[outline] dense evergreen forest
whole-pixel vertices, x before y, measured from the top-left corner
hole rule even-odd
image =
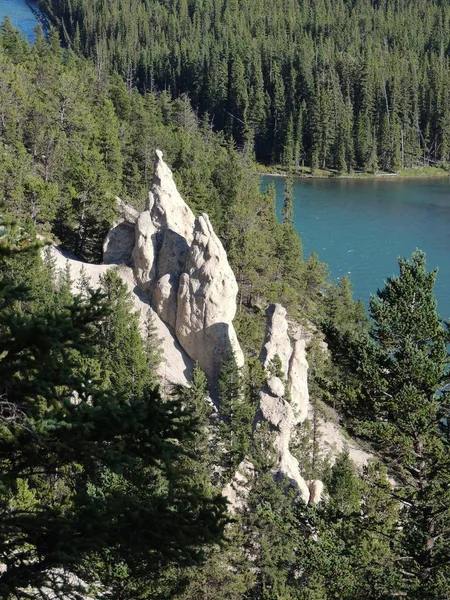
[[[448,330],[438,317],[433,292],[436,271],[428,271],[421,251],[399,262],[400,270],[370,302],[370,323],[361,304],[353,301],[348,278],[333,286],[317,256],[303,257],[301,242],[293,227],[292,180],[286,180],[282,223],[276,220],[273,188],[261,194],[250,151],[239,149],[254,134],[238,129],[235,120],[218,125],[219,112],[197,113],[186,94],[172,82],[150,81],[128,57],[121,67],[117,48],[91,61],[62,46],[55,30],[47,41],[40,31],[31,48],[7,20],[0,27],[0,596],[8,600],[104,598],[123,600],[388,600],[395,598],[438,600],[450,599],[450,471]],[[129,294],[114,270],[105,275],[96,293],[82,277],[78,296],[71,295],[71,271],[60,271],[36,234],[59,243],[85,261],[100,261],[104,235],[116,215],[116,194],[142,208],[153,176],[153,155],[156,147],[163,149],[182,193],[195,212],[207,211],[224,243],[240,287],[236,329],[248,360],[240,372],[231,354],[223,364],[218,385],[220,414],[210,409],[206,376],[195,366],[191,386],[166,393],[157,388],[158,340],[150,318],[143,338]],[[307,507],[286,480],[275,482],[270,431],[263,429],[250,435],[264,374],[258,360],[264,327],[263,305],[280,300],[298,322],[313,324],[316,334],[309,349],[312,422],[300,428],[293,449],[306,477],[325,481],[327,502]],[[322,14],[316,2],[317,30],[309,26],[312,86],[318,70],[314,47],[331,50],[330,35],[341,45],[346,35],[364,30],[364,12],[405,23],[403,30],[391,24],[385,50],[392,57],[377,66],[394,74],[393,47],[421,43],[429,55],[428,72],[445,79],[446,47],[407,34],[406,24],[431,32],[433,19],[448,9],[431,3],[422,10],[431,20],[407,17],[402,4],[369,6],[357,2],[351,12],[359,21],[342,23],[340,34],[325,20],[351,9],[337,3]],[[370,442],[376,457],[360,472],[344,451],[332,466],[315,429],[315,419],[334,406],[351,432]],[[246,508],[230,517],[220,492],[244,456],[255,465]],[[395,121],[405,137],[402,108],[392,109],[392,79],[388,79],[383,103],[356,109],[369,118],[372,144],[379,112],[389,107],[389,132]],[[248,23],[255,19],[277,33],[253,44],[294,35],[273,6],[248,9]],[[269,87],[263,92],[267,130],[258,130],[267,158],[272,151],[276,122]],[[441,161],[438,124],[421,107],[420,118],[430,123],[428,157]],[[305,107],[301,152],[311,152],[313,140]],[[177,31],[178,15],[185,14],[185,27],[194,22],[195,10],[179,8],[169,31]],[[95,23],[102,24],[121,5],[109,3]],[[443,87],[420,82],[422,93],[442,95]],[[161,47],[165,38],[167,2],[160,13]],[[355,59],[353,76],[364,68],[367,49]],[[296,46],[281,42],[273,70],[282,56]],[[81,18],[72,42],[81,46],[84,35]],[[332,88],[326,77],[318,92],[327,98]],[[246,41],[245,27],[234,43]],[[357,102],[349,79],[350,103]],[[133,18],[148,4],[138,3]],[[149,19],[132,21],[144,28]],[[112,45],[113,36],[97,40]],[[324,335],[330,351],[322,352]],[[185,52],[195,49],[194,37]],[[412,51],[407,70],[415,63]],[[231,129],[238,145],[227,135]]]
[[[95,58],[97,73],[120,72],[130,88],[153,91],[167,91],[173,99],[187,94],[198,114],[209,122],[212,128],[232,134],[238,147],[255,150],[258,161],[335,169],[342,172],[383,170],[396,172],[399,168],[448,163],[450,156],[450,6],[443,0],[286,0],[280,1],[256,0],[40,0],[40,4],[58,27],[65,42],[76,51]]]

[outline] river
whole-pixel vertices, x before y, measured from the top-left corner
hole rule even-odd
[[[349,274],[356,298],[361,298],[367,306],[371,294],[383,287],[385,278],[393,274],[398,274],[397,257],[409,257],[417,247],[426,251],[428,269],[439,268],[435,291],[439,313],[444,320],[450,318],[450,179],[398,180],[377,179],[296,179],[294,185],[294,196],[295,226],[302,239],[305,257],[315,250],[321,260],[329,264],[331,279],[337,280],[345,274]],[[284,178],[263,177],[263,187],[273,181],[277,192],[277,209],[280,216],[283,199]]]
[[[37,6],[36,2],[23,0],[0,0],[0,22],[2,22],[5,16],[9,16],[13,24],[22,31],[31,44],[34,40],[34,29],[39,21],[37,16],[40,12]]]

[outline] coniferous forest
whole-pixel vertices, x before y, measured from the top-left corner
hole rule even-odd
[[[433,290],[436,275],[420,250],[399,261],[399,269],[371,299],[368,316],[362,303],[354,301],[348,276],[335,285],[317,254],[305,257],[293,221],[292,178],[286,178],[282,219],[276,220],[274,187],[261,192],[254,160],[348,171],[447,163],[450,155],[450,8],[444,1],[251,2],[123,0],[40,0],[52,24],[48,37],[39,29],[31,47],[6,18],[0,30],[0,597],[6,600],[62,599],[167,600],[450,600],[450,541],[449,330],[437,313]],[[143,331],[127,288],[114,269],[103,275],[96,291],[82,273],[75,295],[71,271],[57,269],[49,244],[57,244],[85,263],[101,263],[103,239],[117,215],[116,195],[142,210],[153,178],[155,148],[162,148],[180,191],[195,214],[207,212],[224,245],[239,286],[236,330],[247,361],[241,370],[231,352],[223,362],[216,390],[219,412],[212,409],[208,379],[195,364],[190,387],[165,390],[156,372],[161,361],[160,342],[150,315]],[[259,392],[267,375],[258,359],[264,337],[266,305],[280,301],[291,319],[313,330],[308,351],[311,416],[298,430],[290,448],[306,478],[325,482],[324,502],[307,506],[287,479],[275,480],[273,441],[268,427],[252,432]],[[374,455],[364,468],[357,468],[345,450],[331,462],[316,426],[319,418],[334,419]],[[251,487],[243,509],[230,513],[221,492],[245,457],[253,464]],[[282,380],[286,375],[275,360],[270,369]]]
[[[258,161],[294,165],[310,165],[313,169],[332,168],[342,172],[383,170],[396,171],[401,168],[447,163],[450,158],[450,8],[447,2],[439,0],[367,0],[354,2],[346,0],[284,0],[279,2],[247,0],[123,0],[112,2],[101,0],[40,0],[65,42],[77,52],[93,57],[99,72],[118,71],[130,87],[151,91],[166,91],[174,98],[187,94],[198,114],[207,118],[213,128],[232,135],[238,147],[254,149]]]

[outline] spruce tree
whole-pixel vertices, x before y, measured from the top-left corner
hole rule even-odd
[[[138,580],[153,585],[171,565],[179,565],[200,558],[203,545],[220,539],[224,522],[224,501],[196,483],[194,466],[189,470],[181,469],[185,453],[183,445],[195,433],[195,424],[190,413],[176,399],[163,402],[158,392],[150,387],[137,388],[130,399],[99,377],[104,350],[98,331],[104,320],[110,317],[110,309],[99,292],[90,294],[88,299],[74,298],[62,307],[34,306],[29,302],[31,290],[4,275],[3,261],[18,251],[34,256],[36,244],[28,233],[2,220],[0,227],[0,560],[4,567],[0,575],[0,596],[6,600],[34,597],[46,587],[57,597],[84,591],[77,576],[87,583],[115,588],[118,575],[110,576],[113,565],[123,567],[128,582]],[[17,312],[17,302],[27,306],[27,311]]]
[[[232,476],[236,468],[247,453],[250,444],[251,426],[254,411],[250,405],[245,394],[243,376],[238,366],[232,349],[230,349],[223,362],[218,381],[218,396],[221,419],[219,430],[219,438],[225,452],[222,464],[225,468],[225,476]]]
[[[349,367],[357,374],[359,403],[358,410],[363,429],[385,458],[397,483],[392,495],[402,504],[399,573],[402,579],[401,593],[406,593],[409,598],[430,598],[445,597],[450,575],[448,569],[450,541],[450,530],[448,526],[450,498],[450,452],[447,420],[450,411],[448,385],[449,356],[446,345],[449,340],[448,328],[442,324],[437,312],[433,291],[437,270],[427,272],[424,252],[418,250],[408,259],[399,259],[400,275],[387,278],[385,287],[371,298],[370,313],[373,323],[370,333],[345,349],[351,359]]]

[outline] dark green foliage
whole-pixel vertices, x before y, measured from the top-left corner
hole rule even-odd
[[[212,477],[215,459],[218,459],[215,455],[216,435],[214,428],[215,422],[212,418],[213,411],[209,397],[209,392],[207,379],[205,374],[196,363],[193,370],[191,381],[189,387],[180,387],[177,391],[178,396],[197,422],[196,432],[192,439],[186,446],[196,464],[197,476],[209,484]]]
[[[351,282],[347,274],[334,286],[329,286],[326,296],[324,300],[325,321],[324,325],[331,324],[342,334],[349,330],[354,330],[366,328],[369,323],[365,308],[361,300],[355,301],[353,297]]]
[[[33,304],[32,289],[15,283],[1,268],[0,273],[0,513],[0,560],[6,568],[0,576],[0,596],[5,599],[35,597],[26,587],[41,588],[46,585],[60,595],[77,585],[77,581],[65,576],[70,572],[95,585],[107,585],[118,598],[136,598],[141,596],[125,594],[127,586],[137,589],[145,585],[155,589],[166,568],[199,559],[203,544],[220,540],[224,522],[224,502],[195,480],[195,460],[186,468],[184,446],[195,434],[195,421],[178,400],[163,401],[158,391],[140,381],[127,396],[125,382],[121,377],[112,385],[119,362],[111,365],[111,357],[123,361],[116,348],[128,343],[134,317],[129,313],[130,328],[124,330],[120,322],[127,305],[122,291],[113,276],[109,278],[111,301],[121,305],[116,322],[100,293],[91,293],[86,299],[70,297],[62,304],[58,296],[66,297],[65,283],[54,292],[50,284],[46,292],[48,304]],[[20,262],[23,256],[36,259],[35,269],[42,269],[30,236],[2,221],[0,267],[7,260]],[[98,331],[108,322],[111,329],[107,353]],[[53,583],[55,568],[62,569]]]
[[[146,348],[152,340],[154,333],[149,332],[151,337],[144,340],[139,327],[139,315],[133,311],[133,303],[126,286],[114,270],[110,270],[100,280],[102,291],[109,304],[111,310],[108,316],[98,324],[98,340],[103,349],[102,361],[112,386],[116,393],[131,402],[142,395],[143,391],[156,383],[156,373],[151,369],[152,355],[147,353]],[[158,347],[154,348],[149,348],[150,352],[158,351]]]
[[[394,170],[420,162],[447,161],[450,155],[448,37],[450,12],[442,2],[364,2],[240,3],[196,2],[42,0],[70,46],[95,58],[92,64],[59,47],[56,32],[29,48],[6,19],[0,30],[0,192],[7,214],[22,218],[22,229],[5,220],[0,228],[0,561],[9,567],[0,577],[0,596],[26,599],[25,585],[43,586],[57,567],[66,569],[91,585],[93,598],[107,591],[118,600],[225,598],[266,600],[388,600],[398,595],[425,600],[449,598],[449,486],[447,329],[440,323],[432,293],[435,273],[427,273],[422,252],[400,262],[400,277],[392,278],[371,302],[371,326],[360,303],[354,303],[347,277],[333,287],[315,253],[305,260],[293,223],[292,180],[287,178],[282,223],[276,220],[274,188],[260,194],[258,177],[252,173],[253,142],[259,158],[350,171],[355,168]],[[43,261],[35,251],[34,230],[52,235],[84,259],[100,260],[103,235],[115,216],[115,194],[120,194],[141,208],[153,175],[154,148],[162,147],[180,188],[194,212],[207,211],[221,235],[240,287],[237,327],[250,357],[241,373],[232,354],[224,362],[217,391],[221,414],[215,414],[207,399],[207,380],[197,364],[189,387],[164,400],[154,385],[160,355],[158,338],[150,318],[140,325],[127,290],[115,271],[108,272],[101,284],[106,299],[91,291],[85,276],[80,277],[80,297],[72,298],[70,269],[58,273],[48,252]],[[318,331],[308,353],[313,419],[301,427],[290,449],[298,456],[305,479],[324,478],[328,500],[319,507],[306,507],[286,481],[276,483],[271,475],[277,458],[267,423],[251,433],[260,390],[266,377],[258,360],[264,329],[263,305],[280,300],[296,318],[307,318],[326,330],[334,364],[323,350]],[[368,437],[395,477],[395,489],[388,483],[384,466],[372,461],[360,474],[344,452],[332,467],[320,447],[318,421],[324,401],[344,410],[353,429]],[[248,506],[228,528],[226,543],[222,543],[224,501],[216,495],[246,456],[254,463]],[[70,582],[63,576],[50,586],[61,595]],[[285,377],[275,359],[272,372]]]
[[[385,458],[398,483],[394,496],[403,506],[401,515],[402,531],[400,546],[402,588],[410,598],[427,598],[446,597],[449,533],[447,525],[448,517],[449,453],[447,429],[448,393],[444,388],[448,383],[448,332],[439,319],[433,294],[436,271],[426,272],[424,252],[416,251],[409,260],[399,259],[400,275],[386,279],[386,286],[371,299],[370,310],[373,323],[369,333],[352,340],[348,335],[341,341],[342,359],[351,375],[347,385],[356,391],[346,400],[360,431],[369,437]]]
[[[345,172],[358,168],[373,172],[380,168],[395,172],[398,168],[449,162],[450,155],[449,62],[450,10],[447,3],[437,0],[385,0],[381,2],[313,0],[272,2],[268,0],[243,0],[239,3],[208,0],[202,2],[171,0],[117,0],[107,3],[103,0],[39,0],[67,44],[95,61],[99,80],[112,70],[119,72],[124,79],[128,90],[166,90],[176,99],[187,93],[199,115],[207,114],[214,128],[231,134],[239,148],[246,150],[254,142],[257,159],[299,166],[305,162],[314,170],[326,167]],[[13,34],[9,33],[8,43],[23,52]]]
[[[211,119],[206,115],[200,122],[186,94],[173,101],[167,92],[141,94],[130,92],[117,75],[109,76],[90,63],[58,47],[54,33],[49,42],[42,38],[34,48],[27,46],[6,22],[0,42],[0,102],[2,109],[0,124],[0,194],[9,213],[22,220],[29,219],[37,230],[62,242],[65,247],[82,258],[97,261],[101,259],[103,238],[115,216],[115,196],[119,194],[141,209],[153,179],[154,150],[161,147],[173,171],[180,191],[195,212],[207,212],[223,240],[240,288],[240,303],[246,307],[258,302],[280,301],[302,314],[311,312],[320,299],[311,280],[316,270],[323,270],[319,262],[307,266],[305,279],[301,243],[293,225],[292,192],[288,193],[286,223],[278,224],[275,212],[275,193],[273,187],[262,194],[250,154],[238,151],[233,143],[211,130]],[[23,51],[19,52],[13,44],[19,44]]]
[[[244,521],[239,518],[234,522],[227,526],[225,542],[219,547],[212,548],[208,555],[205,563],[201,569],[190,569],[185,574],[189,580],[188,588],[179,596],[175,596],[175,600],[197,600],[202,597],[217,600],[241,600],[252,585],[255,578],[253,571],[253,564],[247,554],[245,544],[247,536],[244,532]]]
[[[245,390],[243,374],[237,365],[234,354],[231,349],[223,362],[218,381],[218,397],[221,420],[219,427],[219,438],[224,455],[220,462],[225,468],[225,477],[232,477],[237,467],[247,454],[250,442],[251,428],[256,406],[252,406],[251,399]]]

